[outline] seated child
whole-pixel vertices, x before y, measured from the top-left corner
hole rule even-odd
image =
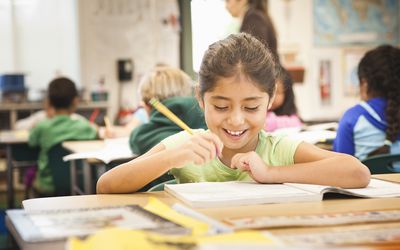
[[[291,182],[337,186],[347,188],[360,188],[369,185],[370,173],[367,167],[354,157],[321,149],[311,144],[295,140],[283,135],[277,136],[264,131],[265,116],[275,91],[275,62],[269,50],[257,39],[246,33],[232,35],[209,46],[203,58],[199,74],[199,86],[197,93],[199,105],[203,109],[208,130],[199,129],[193,130],[193,136],[185,131],[169,136],[140,157],[111,169],[102,175],[97,183],[97,193],[129,193],[137,191],[166,172],[171,172],[178,183],[210,181],[255,181],[261,183],[278,183]]]
[[[61,77],[52,80],[48,86],[47,97],[48,108],[52,110],[50,117],[37,124],[30,132],[29,141],[29,146],[39,146],[40,150],[38,164],[38,171],[33,186],[36,192],[44,196],[52,195],[54,192],[54,185],[48,162],[48,151],[54,146],[64,141],[71,140],[82,140],[95,139],[97,131],[86,119],[79,118],[72,116],[75,110],[78,100],[78,93],[74,83],[70,79]]]
[[[358,76],[360,84],[360,94],[362,102],[346,111],[340,121],[333,147],[333,151],[351,154],[362,160],[372,155],[392,153],[390,154],[400,153],[400,65],[400,49],[396,47],[388,45],[383,45],[367,52],[361,60],[358,67]]]
[[[157,66],[150,72],[143,77],[139,85],[139,92],[142,100],[141,102],[149,117],[149,122],[138,126],[132,132],[130,136],[130,145],[132,152],[139,155],[143,154],[157,144],[163,139],[180,131],[182,129],[171,121],[157,110],[152,108],[149,102],[151,98],[155,97],[160,101],[191,128],[206,128],[203,113],[193,95],[193,83],[190,77],[180,69],[167,66]]]
[[[300,127],[303,125],[300,119],[297,114],[297,109],[295,103],[295,98],[292,86],[293,84],[291,77],[287,70],[283,66],[278,66],[278,72],[275,97],[271,107],[267,113],[266,121],[264,129],[269,132],[275,131],[275,130],[283,128]]]

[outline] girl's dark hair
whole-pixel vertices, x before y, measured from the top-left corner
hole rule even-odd
[[[263,91],[267,93],[271,98],[274,93],[276,75],[275,62],[271,54],[264,44],[249,34],[245,33],[241,33],[231,35],[224,39],[211,44],[205,53],[202,61],[199,73],[199,80],[200,84],[199,88],[200,96],[203,97],[205,92],[212,91],[217,81],[221,78],[233,77],[241,75],[245,76],[253,82]]]
[[[277,80],[279,80],[282,82],[284,89],[284,101],[282,105],[273,111],[277,115],[292,115],[297,114],[297,109],[295,103],[295,97],[293,89],[293,82],[291,77],[289,73],[283,66],[279,65],[278,66],[278,73]]]
[[[400,127],[400,56],[400,49],[389,45],[382,45],[366,53],[364,57],[361,60],[358,67],[358,75],[360,82],[364,79],[367,83],[367,93],[369,97],[383,97],[387,99],[387,105],[385,111],[385,115],[387,124],[385,145],[371,152],[368,156],[390,152],[390,143],[396,141],[399,135]]]
[[[57,78],[53,80],[49,83],[48,89],[48,93],[47,94],[50,105],[56,109],[65,109],[70,108],[73,104],[73,100],[78,96],[78,92],[74,83],[70,79],[63,77],[59,78]]]
[[[268,11],[268,0],[248,0],[249,8],[252,8],[259,11],[263,13],[265,18],[268,32],[268,37],[269,37],[268,41],[261,41],[268,46],[271,51],[276,58],[275,58],[278,62],[279,58],[277,50],[276,31],[271,18]],[[246,32],[254,35],[251,30],[243,30],[243,32]],[[260,37],[261,39],[265,39],[265,37]]]

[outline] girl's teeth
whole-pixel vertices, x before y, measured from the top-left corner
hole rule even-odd
[[[227,130],[228,133],[232,135],[237,136],[241,135],[244,131],[245,130],[241,131],[233,131]]]

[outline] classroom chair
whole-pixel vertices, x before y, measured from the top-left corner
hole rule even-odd
[[[154,186],[147,190],[147,192],[163,191],[164,189],[165,184],[177,184],[176,180],[174,179],[170,180],[169,180],[158,184]]]
[[[22,170],[22,175],[19,176],[24,178],[24,183],[25,187],[24,194],[25,199],[29,197],[29,193],[32,187],[33,177],[35,170],[36,172],[38,158],[40,149],[39,147],[31,147],[26,143],[19,144],[15,144],[11,145],[11,171],[18,169]],[[14,191],[13,194],[14,196]]]
[[[50,169],[53,180],[55,187],[55,191],[54,195],[56,196],[71,195],[71,185],[70,166],[69,162],[63,161],[63,157],[71,153],[63,147],[61,143],[54,146],[49,150],[48,155]]]
[[[379,155],[373,156],[363,160],[362,163],[367,166],[370,170],[372,175],[373,174],[383,174],[400,172],[400,169],[397,169],[393,167],[393,163],[396,162],[400,162],[400,154],[381,154],[383,155]]]

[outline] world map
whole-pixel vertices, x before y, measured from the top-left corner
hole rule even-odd
[[[314,0],[313,5],[314,41],[315,45],[338,45],[361,44],[384,44],[382,43],[397,44],[399,41],[399,25],[400,21],[399,12],[399,1],[395,0],[328,0]]]

